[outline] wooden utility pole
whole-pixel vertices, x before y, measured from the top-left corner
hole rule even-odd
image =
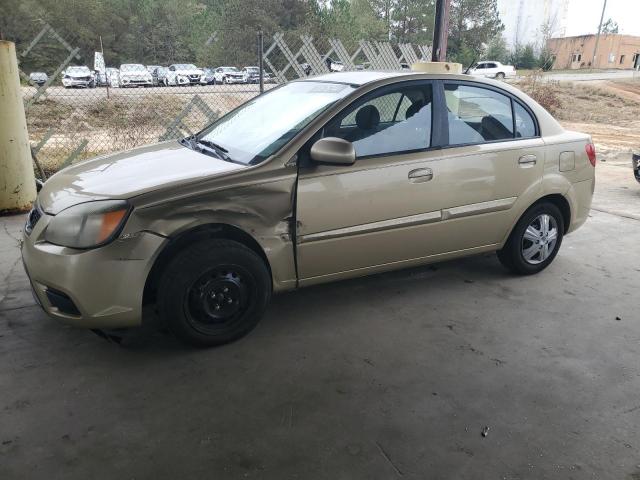
[[[596,58],[598,47],[600,37],[601,33],[604,16],[607,2],[607,0],[604,0],[604,2],[600,21],[596,38],[596,44],[595,42],[593,57],[591,63],[591,68],[592,70],[595,66]]]
[[[433,40],[432,51],[432,62],[445,62],[446,58],[448,34],[449,20],[450,0],[436,0],[435,20]]]

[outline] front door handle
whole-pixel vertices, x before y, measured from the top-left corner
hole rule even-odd
[[[411,182],[416,183],[420,183],[430,181],[433,177],[433,173],[432,169],[428,168],[420,168],[412,170],[408,173],[408,178]]]
[[[537,159],[536,155],[530,154],[526,155],[524,155],[519,158],[518,162],[522,169],[523,168],[528,168],[533,166],[537,163]]]

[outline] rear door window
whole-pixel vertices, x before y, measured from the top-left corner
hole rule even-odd
[[[473,144],[514,138],[513,121],[511,106],[511,98],[490,89],[460,84],[445,84],[445,93],[447,112],[447,120],[449,131],[449,145],[458,145]]]

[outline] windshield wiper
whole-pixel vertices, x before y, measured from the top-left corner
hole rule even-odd
[[[219,158],[225,161],[233,163],[238,163],[233,160],[228,154],[228,150],[212,141],[204,139],[197,139],[197,136],[191,139],[193,147],[201,151],[201,152],[205,150],[215,154]]]
[[[204,145],[213,148],[224,153],[228,153],[228,150],[221,146],[209,140],[203,139],[196,139],[196,143]]]
[[[195,140],[196,147],[201,151],[206,150],[211,152],[215,154],[219,158],[225,161],[233,162],[227,153],[227,150],[218,146],[218,145],[213,142],[206,140]]]

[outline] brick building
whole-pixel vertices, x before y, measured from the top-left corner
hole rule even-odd
[[[547,45],[554,58],[553,69],[575,69],[586,68],[609,69],[640,69],[640,36],[636,36],[617,34],[606,34],[601,35],[595,60],[592,64],[596,41],[596,34],[549,39]]]

